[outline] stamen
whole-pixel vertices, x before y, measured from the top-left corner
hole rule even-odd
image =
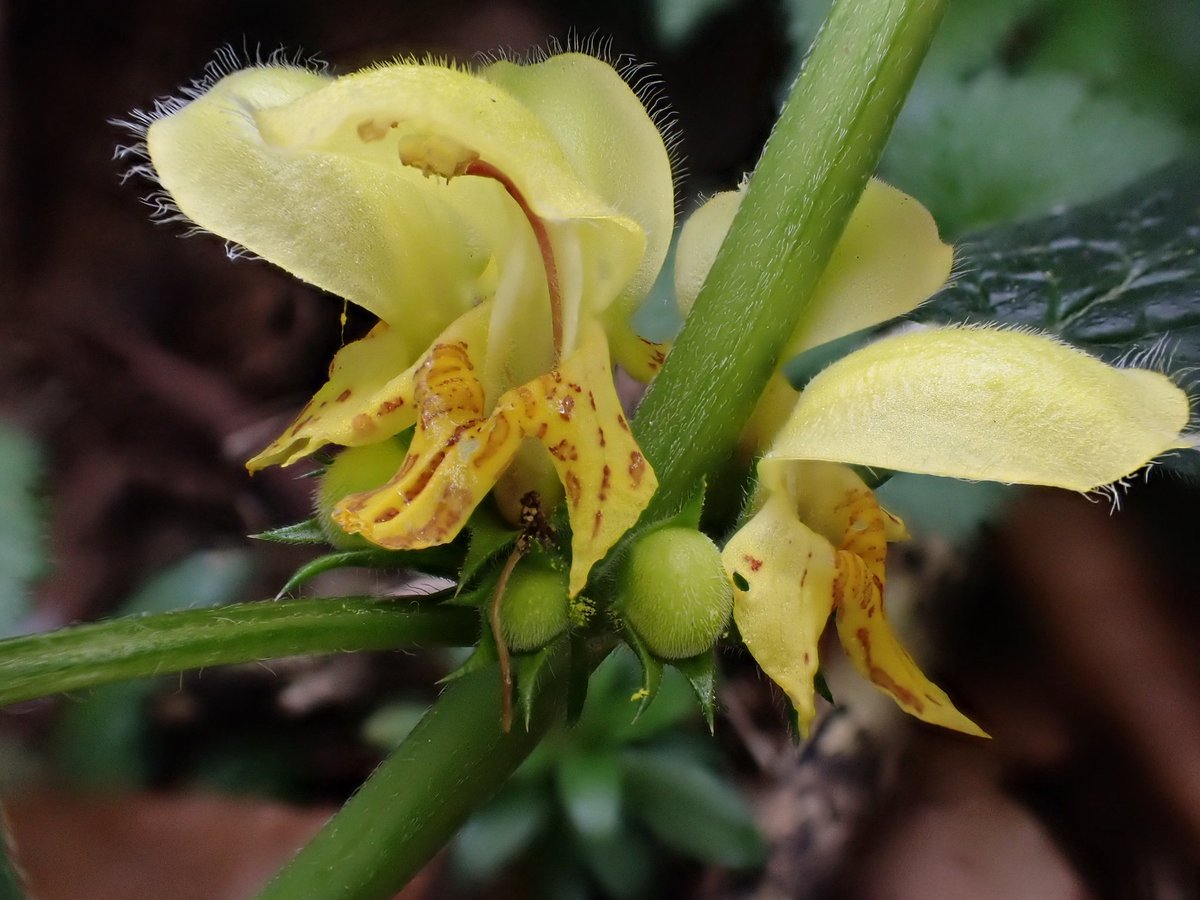
[[[551,320],[556,366],[561,357],[563,349],[563,326],[562,303],[556,263],[549,233],[543,220],[535,214],[519,189],[507,175],[490,163],[476,158],[466,166],[464,174],[490,178],[499,182],[519,206],[526,217],[532,229],[540,250],[546,275],[551,312]]]

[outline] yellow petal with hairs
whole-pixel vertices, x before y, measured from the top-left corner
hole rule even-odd
[[[255,118],[265,142],[296,154],[332,155],[362,163],[366,169],[392,170],[405,167],[450,181],[445,194],[452,197],[459,181],[475,176],[494,183],[490,189],[507,194],[526,211],[530,221],[544,227],[561,288],[565,347],[576,344],[581,315],[601,313],[625,288],[640,268],[647,240],[638,222],[620,213],[585,183],[545,122],[510,92],[469,72],[448,66],[399,64],[364,70],[338,79],[283,106],[261,109]],[[553,73],[531,66],[527,78],[553,77]]]
[[[566,53],[529,66],[500,60],[479,70],[477,76],[503,88],[533,112],[553,136],[581,180],[616,211],[638,223],[646,238],[645,250],[635,273],[623,288],[605,320],[627,320],[650,289],[665,258],[674,223],[674,194],[670,160],[661,133],[647,114],[641,100],[610,65],[584,53]]]
[[[240,245],[310,283],[357,304],[391,324],[402,326],[417,350],[428,345],[447,323],[480,299],[479,284],[490,258],[471,224],[418,170],[395,163],[389,166],[368,165],[345,154],[298,152],[267,137],[261,115],[267,110],[284,110],[331,87],[333,78],[290,67],[274,66],[249,69],[226,76],[201,96],[152,124],[146,135],[147,147],[157,178],[182,213],[198,225]]]
[[[581,349],[557,369],[501,396],[490,415],[484,416],[484,392],[465,342],[437,343],[418,372],[416,388],[417,426],[408,457],[396,477],[377,490],[346,497],[333,516],[348,533],[361,533],[377,545],[397,549],[418,549],[452,541],[474,509],[492,488],[528,436],[540,442],[548,452],[565,491],[572,531],[571,596],[582,590],[592,566],[636,522],[658,484],[631,435],[613,387],[603,330],[589,321],[587,337]]]
[[[1188,397],[1165,376],[1148,370],[1113,368],[1081,351],[1036,334],[980,328],[957,328],[908,333],[881,340],[834,363],[809,383],[767,455],[771,458],[829,460],[958,478],[1047,485],[1085,492],[1122,479],[1163,453],[1187,445],[1182,432],[1189,417]]]
[[[408,341],[401,330],[380,322],[366,337],[342,347],[331,364],[329,380],[306,405],[279,438],[246,464],[251,472],[271,465],[289,465],[328,444],[358,446],[386,439],[413,425],[416,420],[415,376],[424,358],[396,374],[397,362],[411,357]],[[486,340],[487,308],[484,304],[456,320],[439,338],[440,343],[464,342],[481,350]]]

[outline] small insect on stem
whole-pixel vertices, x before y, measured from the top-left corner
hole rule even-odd
[[[512,728],[512,700],[513,682],[511,660],[501,624],[501,608],[507,584],[518,562],[535,541],[548,547],[555,539],[555,532],[548,522],[542,509],[540,495],[535,491],[530,491],[521,497],[521,531],[516,540],[513,549],[500,572],[489,611],[489,623],[495,643],[502,684],[501,707],[501,728],[507,734]]]

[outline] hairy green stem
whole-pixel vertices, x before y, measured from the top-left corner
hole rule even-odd
[[[390,898],[444,845],[472,812],[494,794],[537,744],[551,725],[561,720],[565,707],[569,659],[565,641],[544,681],[549,686],[538,695],[528,729],[519,726],[507,733],[501,730],[500,689],[495,666],[452,682],[404,743],[384,761],[345,806],[267,887],[258,900]]]
[[[669,515],[693,495],[700,480],[717,472],[734,447],[744,425],[775,368],[787,339],[810,318],[812,292],[877,161],[945,8],[946,0],[840,0],[834,7],[768,141],[736,217],[679,338],[642,402],[634,423],[638,441],[661,481],[647,517]]]
[[[432,645],[468,646],[478,639],[479,619],[477,611],[406,600],[368,598],[342,598],[246,604],[126,618],[0,641],[0,705],[50,694],[208,666],[257,661],[285,656]]]

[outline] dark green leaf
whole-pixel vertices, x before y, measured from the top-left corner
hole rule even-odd
[[[78,785],[94,788],[137,785],[143,781],[145,762],[143,746],[146,732],[145,704],[159,683],[158,679],[140,679],[118,684],[103,685],[74,703],[65,706],[57,722],[53,742],[58,763]],[[240,550],[216,550],[197,553],[153,576],[117,609],[120,616],[138,616],[172,612],[181,608],[196,609],[227,604],[237,600],[249,581],[252,570],[250,554]]]
[[[1176,158],[1187,147],[1186,132],[1168,119],[1132,108],[1119,98],[1092,94],[1082,82],[1071,76],[1049,73],[1013,78],[992,70],[966,83],[946,80],[922,80],[898,121],[881,168],[883,176],[927,205],[945,233],[956,236],[985,225],[1045,214],[1059,206],[1090,201]]]
[[[977,537],[980,527],[998,516],[1014,493],[1011,486],[990,482],[970,482],[954,479],[908,473],[896,473],[876,491],[880,504],[903,520],[910,533],[917,537],[935,536],[961,545]]]
[[[1096,90],[1120,95],[1138,107],[1158,110],[1177,117],[1190,117],[1194,124],[1200,112],[1200,99],[1195,88],[1200,81],[1200,56],[1196,52],[1196,35],[1200,33],[1200,5],[1174,0],[1144,0],[1135,4],[1124,0],[1055,0],[1051,14],[1042,17],[1028,45],[1024,69],[1036,71],[1068,71],[1082,77]]]
[[[475,882],[483,882],[494,878],[503,867],[528,847],[535,836],[548,822],[550,808],[549,799],[543,792],[532,786],[512,785],[502,790],[495,799],[478,810],[460,831],[453,845],[451,862],[458,873]]]
[[[696,710],[695,699],[686,678],[670,664],[664,667],[659,687],[653,701],[640,711],[635,721],[630,721],[628,713],[628,691],[613,698],[614,708],[614,719],[611,735],[614,742],[625,743],[646,742],[666,734],[694,717]]]
[[[447,684],[488,666],[494,665],[498,660],[497,648],[490,627],[482,627],[478,642],[471,653],[464,662],[438,681],[439,684]]]
[[[197,609],[228,604],[237,600],[249,581],[252,571],[252,558],[245,550],[211,550],[198,552],[155,574],[131,596],[118,607],[117,616],[131,616],[164,613],[182,609]]]
[[[695,31],[706,22],[732,5],[732,0],[651,0],[650,9],[658,37],[666,46],[674,48],[686,43]]]
[[[631,828],[619,828],[606,835],[581,837],[578,844],[588,870],[607,896],[620,900],[634,900],[652,895],[650,891],[658,867],[657,848],[641,834]]]
[[[16,848],[4,817],[0,817],[0,900],[23,900],[26,896],[21,876],[13,862],[12,857]]]
[[[732,786],[709,769],[680,754],[630,749],[625,752],[627,804],[659,840],[696,859],[735,868],[746,868],[761,865],[765,857],[765,847],[745,800]]]
[[[290,525],[268,530],[251,536],[255,539],[278,543],[293,544],[326,544],[327,540],[316,517]]]
[[[377,708],[363,723],[361,731],[363,740],[372,747],[389,752],[405,740],[429,708],[427,703],[411,701],[397,701]]]
[[[685,677],[692,688],[711,733],[714,729],[714,721],[716,694],[716,657],[714,652],[709,651],[692,658],[676,661],[672,664]]]
[[[612,835],[620,826],[622,770],[620,760],[615,750],[608,748],[594,748],[582,747],[564,755],[556,768],[556,784],[559,798],[574,829],[581,835],[593,838],[604,838]]]
[[[1025,326],[1052,333],[1110,363],[1130,360],[1168,372],[1187,389],[1200,362],[1200,238],[1200,164],[1190,161],[1175,164],[1104,200],[1042,219],[979,233],[968,240],[955,283],[912,314],[915,320],[932,323],[1000,323]],[[1165,461],[1165,466],[1200,478],[1200,453],[1185,451]]]
[[[823,671],[818,669],[814,676],[814,689],[818,695],[831,704],[836,704],[833,695]]]
[[[568,727],[576,725],[583,711],[588,696],[591,673],[585,639],[573,633],[570,637],[571,644],[570,665],[568,676],[568,685],[566,718]]]

